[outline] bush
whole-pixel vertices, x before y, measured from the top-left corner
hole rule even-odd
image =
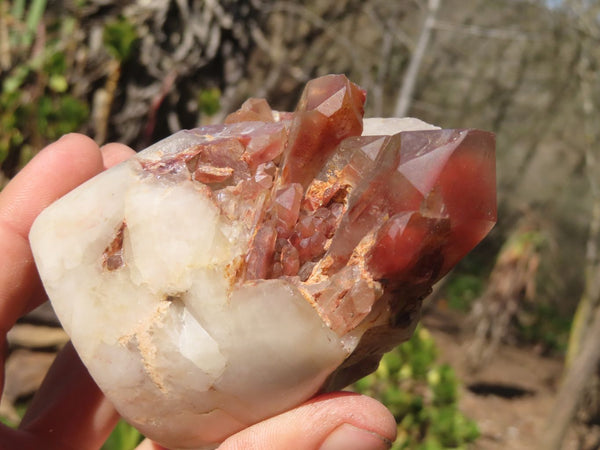
[[[463,415],[458,408],[458,393],[459,383],[453,370],[449,365],[436,365],[437,349],[431,336],[425,328],[419,327],[411,340],[399,346],[393,351],[384,356],[376,372],[358,381],[353,385],[353,389],[357,392],[377,398],[387,406],[395,417],[398,424],[398,437],[392,448],[394,450],[408,449],[415,450],[463,449],[480,435],[476,423]]]

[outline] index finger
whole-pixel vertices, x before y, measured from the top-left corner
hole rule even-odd
[[[72,134],[64,137],[42,150],[0,193],[0,281],[0,332],[6,333],[21,315],[39,304],[43,296],[43,289],[36,270],[28,239],[29,230],[34,220],[45,207],[80,184],[104,169],[101,151],[93,140],[84,136]]]

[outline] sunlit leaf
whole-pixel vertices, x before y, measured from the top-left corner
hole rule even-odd
[[[65,77],[62,75],[53,74],[55,75],[50,76],[48,83],[50,89],[58,93],[62,93],[67,91],[68,87],[68,83]]]

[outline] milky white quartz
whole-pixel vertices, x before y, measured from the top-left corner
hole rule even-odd
[[[240,226],[224,219],[205,188],[182,175],[149,176],[142,167],[169,154],[175,154],[199,142],[203,137],[182,131],[83,184],[45,210],[32,226],[30,239],[38,269],[56,313],[93,378],[123,416],[147,436],[170,448],[212,448],[231,434],[251,424],[298,405],[316,393],[327,378],[355,348],[356,336],[338,336],[325,325],[315,308],[296,287],[284,279],[249,281],[237,286],[234,282],[235,263],[247,252],[250,238]],[[431,128],[422,122],[413,120],[389,121],[374,119],[365,121],[365,134],[393,134],[403,129]],[[107,270],[106,251],[122,226],[121,266]]]
[[[363,120],[363,136],[386,135],[392,135],[402,131],[436,130],[441,128],[427,123],[419,119],[410,117],[406,117],[404,118],[368,118]]]

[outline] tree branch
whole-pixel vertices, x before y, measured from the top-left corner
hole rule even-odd
[[[436,16],[440,6],[441,0],[429,0],[428,5],[428,11],[416,46],[411,58],[403,79],[402,87],[398,97],[394,113],[395,117],[403,117],[407,115],[411,105],[416,85],[419,70],[426,52],[436,20]]]

